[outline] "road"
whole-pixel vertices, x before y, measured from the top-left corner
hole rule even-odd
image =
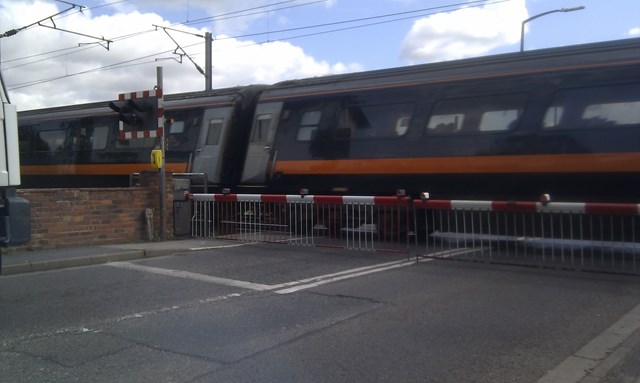
[[[409,262],[396,255],[274,245],[231,245],[213,249],[141,260],[0,277],[0,382],[13,382],[475,382],[598,381],[607,382],[640,381],[640,283],[639,278],[444,261]]]

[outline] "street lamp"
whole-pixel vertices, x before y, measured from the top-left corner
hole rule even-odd
[[[523,52],[524,48],[524,32],[525,24],[530,21],[538,18],[552,13],[563,12],[563,13],[577,11],[585,9],[585,6],[577,6],[579,7],[566,8],[562,8],[541,13],[537,15],[531,17],[527,19],[522,22],[521,31],[521,37],[520,52]]]

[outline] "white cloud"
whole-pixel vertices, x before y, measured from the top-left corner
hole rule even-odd
[[[633,28],[628,31],[630,32],[628,32],[630,36],[639,36],[640,34],[640,27],[636,27],[638,28]]]
[[[153,25],[171,25],[169,21],[155,13],[140,13],[130,8],[108,15],[103,7],[99,16],[93,16],[91,11],[78,13],[56,20],[56,25],[61,28],[114,40],[108,51],[97,45],[78,47],[78,43],[97,41],[89,38],[37,26],[20,32],[14,36],[2,39],[1,50],[3,76],[8,86],[11,99],[21,110],[115,99],[118,93],[150,89],[156,84],[156,66],[163,66],[165,93],[176,93],[204,89],[204,78],[185,56],[182,65],[173,60],[154,61],[158,58],[179,57],[171,53],[177,46],[162,30],[154,31]],[[259,45],[252,41],[233,39],[218,35],[213,44],[213,88],[260,83],[272,83],[283,80],[362,70],[360,65],[348,63],[331,63],[313,58],[298,46],[285,42],[275,42]],[[54,3],[34,0],[0,2],[0,25],[8,29],[21,27],[58,12]],[[204,40],[200,37],[169,31],[175,39],[200,66],[204,67]],[[185,27],[178,29],[203,35],[204,30]],[[191,6],[198,5],[198,0],[190,0]],[[43,81],[37,85],[23,86],[37,81]],[[232,4],[229,0],[214,4]],[[107,69],[117,63],[119,69]],[[129,34],[133,37],[119,39]],[[106,70],[96,71],[98,67]],[[201,4],[212,4],[208,1]]]
[[[401,55],[404,60],[411,64],[449,60],[482,55],[500,46],[519,43],[521,21],[527,18],[527,11],[524,0],[515,0],[510,2],[488,5],[481,7],[469,7],[447,13],[435,14],[416,21],[402,43]]]

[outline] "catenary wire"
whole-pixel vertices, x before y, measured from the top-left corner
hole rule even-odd
[[[126,67],[138,65],[147,65],[148,62],[132,64],[129,63],[164,54],[173,52],[173,49],[109,65],[80,72],[57,77],[16,84],[12,86],[8,86],[8,90],[13,90],[49,82],[84,74],[113,69],[119,69],[120,65],[127,64]],[[414,15],[405,17],[348,27],[329,30],[272,40],[244,45],[236,48],[241,48],[279,41],[285,41],[307,37],[320,35],[367,27],[376,25],[432,15],[444,12],[451,11],[450,10]],[[302,27],[285,30],[259,33],[253,35],[260,35],[306,29],[317,28],[329,25],[336,25],[368,19],[381,18],[386,16],[375,16],[369,18],[355,19],[352,21],[344,21],[315,26]],[[513,0],[498,0],[494,1],[486,0],[478,0],[471,3],[478,3],[469,7],[476,7],[501,3],[512,1]],[[402,14],[413,13],[417,11],[399,12],[385,17]],[[467,5],[470,3],[458,3],[447,7]],[[203,44],[203,42],[185,46],[187,48]],[[236,38],[247,37],[247,34],[242,36],[228,37],[229,38]],[[441,9],[447,6],[439,6],[431,9]]]

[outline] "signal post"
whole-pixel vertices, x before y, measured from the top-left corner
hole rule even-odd
[[[151,165],[159,169],[160,223],[161,240],[166,240],[166,173],[165,169],[166,143],[164,132],[163,80],[162,67],[157,67],[157,85],[154,90],[125,93],[119,94],[118,101],[109,103],[109,107],[119,114],[119,135],[120,139],[160,138],[160,149],[152,150],[150,158]]]

